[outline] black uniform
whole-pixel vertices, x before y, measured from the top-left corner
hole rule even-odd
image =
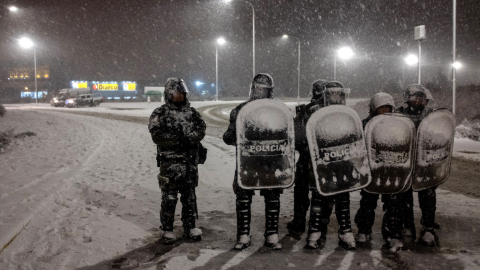
[[[421,224],[426,229],[432,232],[435,226],[436,197],[436,190],[437,186],[436,186],[418,192],[419,204],[422,213]],[[416,233],[414,221],[413,206],[413,190],[411,187],[409,190],[401,194],[403,213],[403,227],[406,228],[411,229],[414,238],[416,238]],[[434,111],[430,106],[420,110],[416,110],[405,103],[402,107],[398,108],[397,112],[408,116],[414,123],[416,128],[418,128],[422,120],[430,113]]]
[[[200,145],[200,141],[204,138],[206,126],[201,116],[190,104],[185,96],[183,104],[174,104],[168,96],[165,104],[154,110],[150,117],[148,128],[152,136],[153,141],[157,144],[157,165],[160,169],[158,176],[159,185],[162,191],[162,199],[160,217],[162,231],[172,231],[174,222],[175,210],[178,199],[176,194],[181,193],[182,213],[182,218],[184,233],[188,234],[189,230],[195,228],[195,218],[198,218],[196,202],[195,188],[198,184],[198,152]],[[166,91],[173,89],[166,89]]]
[[[315,81],[312,89],[313,97],[310,103],[306,105],[301,105],[296,108],[297,113],[295,119],[295,147],[300,155],[296,165],[296,169],[294,193],[294,220],[288,224],[289,228],[300,230],[305,227],[306,215],[310,203],[310,217],[308,234],[321,232],[323,238],[326,234],[334,204],[337,219],[339,226],[339,234],[343,234],[351,232],[350,213],[350,197],[348,192],[330,196],[324,196],[320,194],[316,188],[315,182],[315,178],[306,135],[306,125],[311,115],[319,109],[325,106],[323,95],[323,91],[328,88],[337,87],[344,88],[341,84],[337,82]],[[309,189],[312,193],[311,201],[309,200]]]
[[[384,240],[391,239],[401,239],[402,237],[401,232],[403,223],[402,222],[402,211],[401,194],[383,194],[382,197],[384,215],[382,225],[382,235]],[[361,194],[360,207],[355,216],[355,222],[358,228],[358,233],[360,234],[371,235],[375,217],[375,211],[379,197],[379,194],[371,193],[362,189],[360,193]],[[362,121],[364,129],[369,121],[375,116],[370,115]]]
[[[249,100],[240,104],[231,111],[230,116],[230,123],[226,132],[224,133],[223,138],[224,142],[228,145],[237,146],[237,141],[236,122],[239,111],[248,103],[256,99],[265,98],[273,99],[273,81],[269,74],[260,74],[256,75],[252,84]],[[241,235],[250,235],[251,208],[252,198],[254,194],[254,190],[249,190],[241,188],[238,184],[237,174],[237,170],[236,168],[233,183],[233,189],[236,196],[237,231],[237,242]],[[265,202],[265,209],[266,223],[264,236],[267,237],[274,234],[278,234],[278,223],[280,207],[280,194],[283,193],[283,189],[262,189],[259,195],[264,196]]]

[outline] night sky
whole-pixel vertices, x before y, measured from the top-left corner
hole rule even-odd
[[[0,6],[0,64],[6,60],[28,63],[33,53],[19,48],[16,40],[24,35],[32,38],[37,44],[38,65],[44,59],[57,59],[63,62],[67,78],[81,80],[145,80],[152,79],[164,82],[168,77],[177,76],[185,78],[192,89],[195,80],[207,82],[206,87],[215,82],[215,38],[223,36],[228,42],[219,48],[219,88],[248,93],[248,86],[252,78],[252,9],[246,2],[235,0],[228,3],[217,0],[161,0],[153,1],[117,0],[82,1],[62,0],[13,0]],[[402,57],[409,53],[418,54],[418,44],[413,39],[414,26],[424,24],[427,30],[427,39],[422,45],[423,73],[426,81],[439,70],[450,76],[449,64],[452,58],[452,1],[441,0],[415,1],[374,0],[351,1],[251,0],[255,8],[256,46],[256,72],[267,72],[273,76],[278,95],[297,96],[297,41],[280,39],[284,33],[300,38],[301,44],[301,95],[306,96],[312,82],[318,78],[333,79],[333,54],[339,47],[347,45],[354,49],[357,58],[338,63],[337,79],[360,94],[374,91],[390,79],[402,80]],[[477,0],[461,1],[457,2],[457,58],[465,65],[457,74],[457,84],[480,83],[480,5]],[[416,82],[416,67],[405,67],[406,83]],[[11,4],[21,9],[13,14],[7,8]]]

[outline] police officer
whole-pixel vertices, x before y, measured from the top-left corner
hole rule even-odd
[[[329,88],[343,89],[343,85],[338,82],[331,82],[324,80],[316,80],[312,86],[312,99],[309,104],[297,106],[295,119],[295,146],[300,155],[296,165],[296,169],[294,193],[294,219],[287,224],[288,230],[303,232],[305,229],[307,211],[310,203],[310,214],[309,227],[307,239],[307,248],[316,249],[321,238],[325,239],[327,231],[327,227],[330,221],[330,216],[333,210],[333,205],[335,205],[335,211],[339,227],[338,235],[341,245],[347,249],[355,249],[355,240],[352,233],[350,219],[350,201],[348,192],[330,196],[324,196],[319,193],[315,186],[315,179],[306,136],[306,125],[308,120],[313,113],[319,109],[330,104],[344,104],[345,100],[332,100],[332,96],[326,94]],[[309,200],[309,190],[313,191],[311,200]]]
[[[425,87],[419,84],[412,84],[405,89],[404,96],[405,104],[402,105],[397,111],[409,117],[414,123],[417,129],[419,126],[421,121],[430,113],[434,111],[432,107],[427,107],[427,100],[433,100],[433,97],[426,96],[429,92]],[[439,228],[439,225],[435,223],[436,199],[436,190],[437,186],[435,186],[418,192],[419,204],[422,214],[421,222],[422,228],[420,240],[422,242],[427,246],[434,246],[435,242],[435,227]],[[409,237],[416,238],[416,233],[414,221],[413,206],[413,191],[411,187],[409,190],[401,194],[403,209],[404,228],[402,232],[404,237]]]
[[[233,189],[236,196],[237,232],[237,241],[233,249],[240,250],[247,248],[251,242],[250,228],[252,195],[254,195],[254,190],[249,190],[241,188],[238,184],[237,173],[236,169],[233,184]],[[256,75],[253,79],[250,89],[249,99],[239,105],[231,111],[230,118],[230,123],[228,128],[223,137],[224,142],[228,145],[236,146],[237,142],[236,123],[238,113],[245,105],[254,100],[261,99],[274,99],[273,89],[274,90],[273,78],[268,74],[260,74]],[[265,204],[266,226],[264,235],[265,237],[265,245],[275,250],[280,250],[283,246],[279,243],[278,230],[278,223],[280,207],[280,194],[284,191],[281,189],[262,189],[259,195],[264,196]]]
[[[148,126],[153,141],[157,146],[157,166],[160,167],[160,172],[157,176],[162,193],[162,199],[160,216],[162,235],[162,241],[171,245],[176,239],[173,229],[175,210],[178,199],[178,193],[181,193],[182,213],[181,219],[183,223],[184,237],[197,241],[201,240],[201,230],[195,227],[195,220],[198,216],[196,201],[195,188],[198,184],[198,152],[200,147],[200,141],[204,138],[206,126],[201,116],[190,104],[187,98],[188,89],[183,80],[179,78],[169,78],[165,86],[166,103],[152,112]]]
[[[384,215],[382,226],[382,235],[392,251],[396,252],[403,247],[403,243],[401,234],[402,226],[402,207],[399,194],[383,194],[382,196]],[[361,195],[360,206],[355,217],[355,222],[358,228],[358,233],[355,240],[360,243],[365,243],[372,239],[372,229],[375,218],[375,210],[377,206],[377,202],[379,198],[379,194],[370,193],[362,189],[360,193]],[[395,109],[395,105],[392,96],[386,93],[377,93],[371,98],[369,105],[369,116],[362,121],[364,129],[369,121],[374,117],[386,113],[392,113]]]

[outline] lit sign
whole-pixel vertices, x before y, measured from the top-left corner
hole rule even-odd
[[[124,82],[123,85],[123,91],[135,91],[136,89],[136,83]]]
[[[72,88],[76,89],[81,88],[86,88],[88,87],[87,82],[82,82],[72,81]]]
[[[116,83],[112,83],[108,84],[100,83],[102,84],[97,84],[97,87],[98,91],[118,91],[118,84]]]

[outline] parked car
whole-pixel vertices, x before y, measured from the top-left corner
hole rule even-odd
[[[88,107],[98,106],[103,102],[103,98],[101,95],[97,94],[85,94],[81,95],[77,96],[79,97],[67,99],[65,102],[65,106],[71,108],[75,107],[76,108],[84,106],[90,106]]]

